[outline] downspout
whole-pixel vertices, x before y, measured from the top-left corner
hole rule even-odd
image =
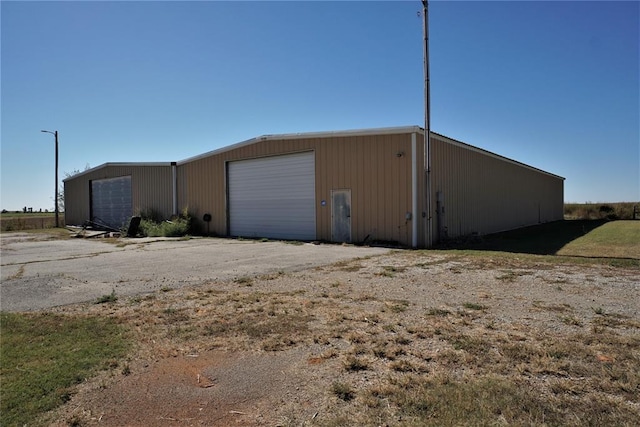
[[[178,210],[177,205],[178,207],[177,184],[177,163],[175,162],[171,162],[172,178],[172,211],[174,216],[178,216]]]
[[[412,178],[412,247],[416,248],[418,245],[418,220],[419,216],[418,211],[418,177],[417,154],[417,140],[415,132],[411,134],[412,164],[412,170],[411,174]]]
[[[425,116],[424,157],[425,185],[426,222],[425,237],[425,245],[428,249],[433,243],[431,185],[431,151],[430,128],[430,77],[429,66],[428,9],[428,0],[422,0],[423,8],[423,25],[424,47],[423,55],[424,77]]]

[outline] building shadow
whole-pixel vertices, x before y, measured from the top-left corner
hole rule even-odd
[[[583,236],[607,222],[606,220],[562,220],[484,236],[475,236],[452,240],[438,244],[437,249],[455,249],[495,251],[544,255],[555,255],[559,250],[572,241]]]

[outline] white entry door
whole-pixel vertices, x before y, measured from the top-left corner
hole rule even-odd
[[[342,243],[347,242],[351,242],[351,189],[341,189],[339,190],[332,190],[331,195],[332,228],[332,241]]]

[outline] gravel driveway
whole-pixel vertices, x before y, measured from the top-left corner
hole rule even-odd
[[[386,253],[388,249],[335,245],[295,244],[271,241],[265,242],[210,238],[178,239],[123,239],[116,242],[97,239],[48,240],[37,235],[22,233],[3,233],[1,237],[1,275],[0,308],[4,311],[28,311],[93,300],[114,291],[118,295],[132,295],[151,292],[165,288],[177,288],[187,285],[195,285],[212,281],[255,276],[281,271],[295,271],[355,258]]]

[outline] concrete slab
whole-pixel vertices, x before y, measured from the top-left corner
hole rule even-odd
[[[94,300],[113,291],[118,295],[128,296],[155,291],[162,288],[174,288],[248,276],[253,276],[281,271],[295,271],[354,258],[387,253],[389,249],[325,244],[296,244],[272,241],[263,242],[213,238],[175,239],[120,239],[115,243],[97,239],[38,240],[21,234],[3,233],[1,237],[1,267],[0,309],[6,311],[26,311]]]

